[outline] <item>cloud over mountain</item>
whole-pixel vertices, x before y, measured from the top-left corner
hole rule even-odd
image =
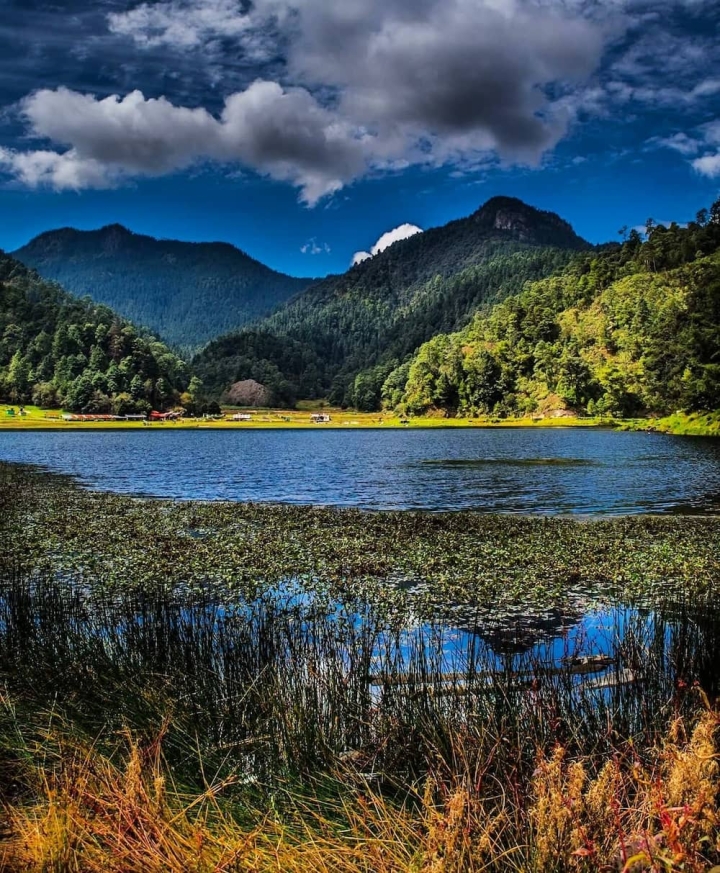
[[[157,176],[179,170],[205,159],[227,164],[240,163],[272,178],[298,185],[309,204],[341,187],[361,172],[364,162],[362,136],[318,103],[308,91],[300,88],[284,89],[276,83],[257,80],[244,91],[228,96],[219,119],[203,108],[190,109],[174,105],[164,98],[147,98],[137,90],[120,99],[116,94],[101,100],[63,88],[38,91],[22,102],[22,112],[33,135],[66,147],[65,151],[40,150],[27,152],[4,150],[0,153],[0,162],[31,188],[45,184],[59,190],[110,187],[131,176]]]
[[[360,251],[355,253],[352,260],[352,265],[356,265],[366,260],[383,251],[395,242],[408,238],[424,231],[419,227],[410,223],[405,223],[383,234],[378,240],[372,248],[370,252]]]

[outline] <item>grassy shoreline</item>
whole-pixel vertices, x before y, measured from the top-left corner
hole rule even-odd
[[[326,409],[332,419],[330,423],[316,424],[310,420],[311,411],[302,409],[294,410],[273,409],[252,411],[253,421],[244,422],[191,419],[165,423],[121,422],[74,422],[61,420],[61,410],[42,410],[28,405],[25,416],[7,415],[8,404],[0,405],[0,432],[27,431],[58,431],[193,430],[246,430],[283,429],[336,430],[379,429],[457,429],[596,428],[607,428],[625,431],[644,431],[671,435],[720,437],[720,412],[702,413],[678,413],[662,418],[626,419],[575,417],[499,419],[479,418],[446,418],[439,416],[412,417],[406,420],[393,414],[381,413],[363,413],[337,409]]]
[[[618,422],[619,428],[625,430],[643,430],[660,433],[681,436],[720,437],[720,411],[704,413],[677,413],[658,420],[643,420],[627,422]]]

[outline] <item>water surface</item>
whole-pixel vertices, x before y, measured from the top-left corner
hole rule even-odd
[[[174,430],[170,427],[133,431],[95,432],[0,432],[0,460],[24,462],[75,475],[86,484],[110,491],[182,499],[251,501],[362,507],[372,509],[479,510],[483,511],[546,514],[628,514],[650,512],[716,512],[720,507],[720,441],[655,434],[573,429],[363,430]]]

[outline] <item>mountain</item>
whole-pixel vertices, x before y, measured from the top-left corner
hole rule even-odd
[[[720,199],[686,227],[651,225],[646,242],[634,231],[625,242],[577,256],[559,275],[532,283],[520,293],[475,316],[468,326],[455,334],[439,334],[423,345],[409,362],[389,375],[382,389],[384,405],[417,415],[439,408],[450,414],[497,416],[573,412],[621,417],[688,411],[711,411],[720,408]]]
[[[191,404],[194,398],[186,390],[194,388],[187,366],[161,342],[111,311],[108,307],[72,297],[55,284],[44,280],[15,259],[0,251],[0,401],[16,404],[34,403],[45,408],[63,408],[78,412],[126,414],[166,408],[179,402]]]
[[[470,216],[398,242],[340,276],[332,276],[316,283],[266,319],[234,335],[215,340],[192,363],[208,389],[218,394],[235,382],[251,378],[269,387],[278,403],[292,404],[297,397],[329,397],[330,401],[372,410],[380,405],[380,390],[386,377],[424,342],[439,332],[455,331],[467,324],[478,308],[519,292],[527,281],[547,276],[564,267],[574,253],[591,248],[555,213],[541,211],[513,198],[495,197]]]
[[[196,350],[210,340],[267,314],[307,286],[311,280],[294,278],[274,271],[228,243],[192,243],[158,239],[133,233],[117,223],[91,232],[66,228],[43,233],[13,254],[16,258],[79,296],[89,295],[95,302],[108,305],[135,323],[147,326],[174,346],[186,352]]]

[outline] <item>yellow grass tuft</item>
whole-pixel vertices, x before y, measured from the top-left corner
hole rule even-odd
[[[624,871],[692,871],[698,873],[709,869],[707,857],[720,853],[720,766],[717,740],[720,718],[716,712],[707,709],[700,717],[689,738],[685,738],[685,723],[679,719],[671,726],[664,744],[655,757],[644,762],[634,758],[622,766],[618,759],[608,760],[592,780],[588,779],[583,761],[567,761],[566,751],[558,746],[550,757],[541,756],[531,788],[533,800],[529,815],[533,831],[533,869],[540,871],[569,868],[594,869],[593,863]]]

